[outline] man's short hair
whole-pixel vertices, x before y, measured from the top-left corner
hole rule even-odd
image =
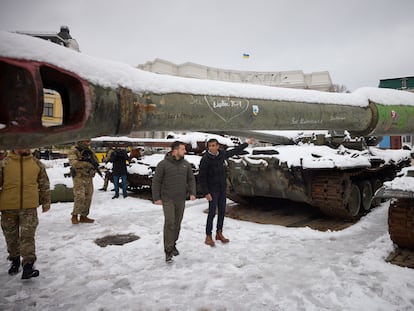
[[[207,141],[207,146],[211,143],[215,143],[219,144],[218,140],[216,138],[212,138]]]
[[[181,145],[185,145],[185,143],[178,141],[176,141],[172,143],[171,146],[171,150],[178,150],[180,146]]]

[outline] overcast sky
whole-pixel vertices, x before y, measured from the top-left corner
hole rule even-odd
[[[302,70],[306,73],[329,70],[333,83],[344,85],[351,91],[364,86],[378,86],[379,79],[414,76],[414,0],[285,0],[256,0],[252,1],[238,0],[147,0],[119,0],[115,1],[97,0],[73,0],[69,1],[47,0],[0,0],[0,30],[58,32],[61,25],[69,26],[71,35],[78,41],[82,53],[97,57],[119,61],[135,66],[160,57],[175,63],[192,62],[215,67],[239,70],[268,71]],[[250,59],[243,59],[243,53],[250,53]]]

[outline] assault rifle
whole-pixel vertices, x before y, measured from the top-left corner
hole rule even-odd
[[[96,158],[93,153],[90,149],[84,149],[80,150],[78,149],[80,151],[81,155],[81,161],[85,161],[91,163],[93,166],[96,172],[103,178],[104,178],[99,168],[99,164]]]

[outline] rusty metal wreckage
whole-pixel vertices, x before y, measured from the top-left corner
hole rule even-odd
[[[36,147],[69,142],[104,135],[125,135],[133,131],[174,130],[201,131],[274,130],[348,130],[351,134],[359,136],[393,134],[395,135],[414,132],[414,107],[410,105],[393,105],[376,102],[368,98],[365,107],[335,103],[334,93],[327,93],[325,97],[332,95],[332,104],[313,102],[310,94],[310,100],[263,99],[235,96],[205,94],[178,91],[165,93],[144,90],[137,93],[124,86],[108,87],[89,80],[72,71],[60,67],[56,64],[19,57],[2,56],[0,52],[0,146],[4,149],[20,147]],[[41,121],[44,103],[43,89],[52,89],[60,94],[63,106],[63,124],[46,128]],[[398,96],[399,91],[391,90]],[[293,90],[300,93],[306,90]],[[222,89],[227,88],[224,82]]]

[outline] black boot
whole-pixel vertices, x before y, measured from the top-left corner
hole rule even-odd
[[[23,267],[22,279],[29,279],[33,277],[38,277],[39,275],[39,270],[33,269],[33,264],[31,263],[26,263]]]
[[[177,246],[174,246],[171,252],[173,256],[178,256],[180,254],[177,248],[175,247]]]
[[[172,262],[173,256],[174,255],[170,252],[166,252],[165,255],[165,259],[166,257],[165,261],[168,262]]]
[[[16,257],[11,258],[10,270],[9,268],[8,273],[10,275],[14,275],[18,273],[19,272],[20,260],[20,256]]]

